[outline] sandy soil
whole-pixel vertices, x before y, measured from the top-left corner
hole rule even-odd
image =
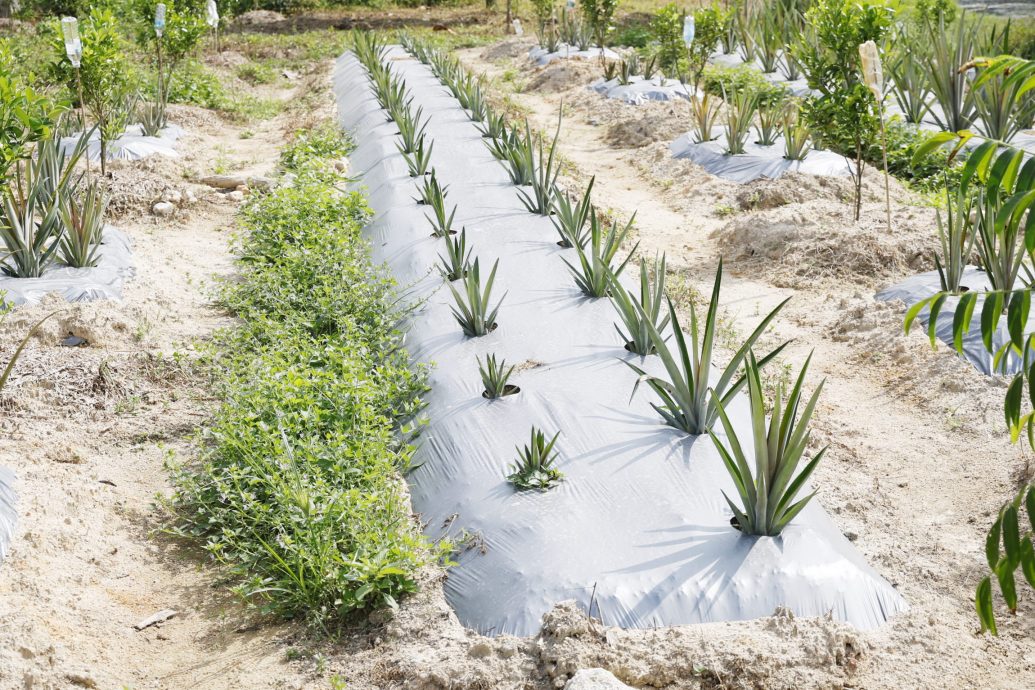
[[[981,544],[992,512],[1029,473],[1029,457],[1005,438],[1001,420],[1002,384],[977,374],[944,348],[933,352],[921,337],[901,334],[901,305],[873,303],[873,289],[924,267],[933,242],[933,214],[896,186],[893,233],[886,233],[877,178],[868,182],[863,222],[853,223],[846,212],[844,183],[802,177],[740,187],[663,155],[679,111],[664,103],[642,109],[590,99],[580,88],[594,76],[572,69],[580,83],[509,95],[545,130],[552,129],[562,99],[568,112],[561,146],[571,189],[597,174],[597,196],[621,216],[639,210],[637,231],[645,254],[667,251],[677,294],[707,293],[719,254],[727,257],[726,330],[744,330],[783,297],[793,295],[771,339],[795,339],[783,362],[796,366],[815,348],[814,375],[828,378],[816,421],[816,442],[832,446],[815,479],[823,504],[872,565],[900,589],[913,608],[877,632],[861,633],[827,619],[800,620],[783,611],[758,621],[651,630],[608,630],[566,604],[553,610],[536,638],[483,638],[462,628],[443,598],[441,569],[424,572],[422,589],[394,615],[379,612],[333,641],[312,639],[300,628],[260,619],[229,596],[220,573],[197,552],[166,539],[154,497],[169,489],[163,463],[169,454],[190,457],[194,433],[214,404],[189,364],[197,342],[228,321],[211,300],[213,283],[233,271],[229,247],[235,203],[188,181],[221,165],[244,175],[268,173],[296,112],[250,127],[252,137],[202,111],[177,113],[191,131],[183,161],[137,163],[114,171],[125,200],[116,224],[132,236],[139,275],[127,284],[122,304],[47,304],[16,312],[0,329],[2,353],[42,314],[61,309],[30,346],[0,404],[0,462],[19,473],[21,521],[9,559],[0,567],[0,688],[560,688],[576,670],[601,666],[632,686],[681,688],[1025,688],[1035,686],[1035,648],[1031,596],[1016,619],[1001,613],[1001,638],[978,636],[971,595],[982,570]],[[468,65],[491,76],[528,68],[520,59],[523,45],[511,43],[461,53]],[[159,220],[147,212],[154,200],[175,197],[179,194],[177,215]],[[167,607],[179,613],[162,624],[136,632],[133,624]],[[68,331],[88,339],[89,348],[57,347]],[[311,81],[278,95],[287,98],[315,84]]]
[[[214,283],[232,272],[230,243],[237,203],[220,193],[191,181],[220,167],[243,176],[269,174],[295,114],[248,126],[253,136],[242,138],[243,127],[227,125],[209,111],[173,106],[170,119],[190,132],[178,147],[183,157],[114,164],[105,184],[113,191],[112,222],[132,238],[137,275],[125,285],[123,303],[66,303],[50,297],[40,306],[15,311],[0,328],[0,352],[9,353],[28,328],[46,313],[57,312],[31,342],[0,402],[0,463],[18,473],[20,522],[9,558],[0,568],[0,688],[186,688],[288,687],[298,673],[285,665],[282,639],[292,629],[258,625],[221,585],[219,572],[207,566],[200,553],[178,547],[160,533],[162,514],[154,505],[155,496],[168,490],[165,459],[192,453],[193,436],[214,404],[190,366],[196,343],[229,320],[212,301]],[[170,621],[137,632],[133,625],[164,608],[178,612]],[[178,206],[172,218],[152,216],[151,205],[164,199]],[[60,340],[70,333],[87,339],[86,348],[59,347]]]

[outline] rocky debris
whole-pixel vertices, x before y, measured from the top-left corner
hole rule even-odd
[[[178,206],[184,202],[185,198],[185,194],[178,189],[170,187],[163,190],[160,201],[170,203]]]
[[[168,620],[177,615],[177,611],[170,609],[163,609],[135,624],[134,627],[138,632],[152,626]]]
[[[247,178],[246,187],[261,192],[269,192],[274,185],[274,181],[271,178],[259,176],[251,176]]]
[[[94,689],[99,687],[97,681],[92,677],[88,671],[83,670],[81,671],[74,671],[66,674],[66,679],[74,685],[83,688]]]
[[[564,690],[624,690],[632,687],[621,682],[610,672],[602,668],[580,669],[570,678],[564,686]]]
[[[232,202],[239,203],[243,201],[245,197],[245,192],[241,190],[236,190],[226,194],[226,198]]]
[[[200,183],[217,189],[234,190],[247,184],[246,179],[238,176],[224,175],[211,175],[201,179]]]

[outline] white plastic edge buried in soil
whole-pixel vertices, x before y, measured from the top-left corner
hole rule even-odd
[[[365,230],[375,261],[384,262],[410,296],[423,302],[408,324],[407,349],[416,360],[434,364],[427,397],[429,424],[421,437],[410,482],[413,505],[431,537],[449,536],[467,545],[446,580],[446,595],[462,623],[484,634],[534,635],[544,614],[557,602],[574,599],[610,625],[650,627],[763,617],[783,605],[803,616],[831,615],[861,628],[873,628],[908,607],[898,592],[868,565],[814,500],[778,538],[749,538],[733,528],[721,491],[733,495],[734,487],[711,441],[666,428],[650,406],[652,394],[645,390],[629,401],[636,375],[620,360],[633,360],[658,373],[658,358],[641,359],[625,351],[613,325],[615,316],[609,300],[582,297],[561,258],[575,259],[572,250],[560,249],[550,219],[526,213],[503,168],[491,157],[473,123],[428,69],[396,47],[388,58],[430,120],[427,131],[434,143],[434,165],[441,182],[448,184],[447,206],[457,205],[455,228],[464,227],[484,275],[500,259],[494,298],[505,296],[495,331],[481,338],[465,338],[450,312],[452,298],[435,266],[444,244],[434,237],[396,144],[397,129],[377,104],[364,69],[350,53],[338,60],[334,82],[342,125],[355,134],[357,146],[350,160],[376,214]],[[505,479],[517,445],[526,443],[533,424],[551,435],[559,430],[560,464],[566,481],[546,492],[517,492]],[[521,367],[512,380],[522,392],[496,401],[483,399],[476,358],[493,353]],[[748,429],[747,400],[741,395],[730,412],[740,429]]]
[[[996,370],[993,366],[993,354],[986,349],[981,335],[980,318],[984,297],[980,296],[976,300],[973,320],[969,331],[964,335],[962,357],[984,374],[1002,373],[1011,375],[1021,372],[1023,360],[1013,352],[1008,352]],[[877,293],[876,299],[882,301],[902,300],[907,308],[941,291],[941,285],[937,270],[914,276]],[[948,346],[953,347],[953,315],[959,302],[959,297],[948,297],[944,303],[935,329],[937,338]],[[984,271],[974,267],[966,267],[961,284],[969,289],[984,292],[993,289]],[[1011,340],[1005,318],[1000,321],[992,339],[993,349],[997,351]],[[925,308],[919,313],[914,329],[925,333],[929,323],[930,308]],[[1025,336],[1035,332],[1035,318],[1030,318],[1024,329]]]
[[[90,268],[74,268],[56,264],[47,269],[40,278],[14,278],[0,275],[0,298],[13,305],[36,304],[48,293],[57,292],[68,302],[88,301],[105,299],[112,300],[121,300],[123,282],[134,275],[129,236],[110,226],[105,226],[98,255],[97,266]]]
[[[12,472],[4,467],[0,466],[0,564],[7,554],[17,520],[17,515],[15,507],[16,495],[13,486],[15,478]]]

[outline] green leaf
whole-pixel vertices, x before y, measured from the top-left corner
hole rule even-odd
[[[982,632],[989,631],[993,635],[997,635],[992,598],[991,582],[989,577],[984,577],[978,586],[975,599],[976,609],[981,625]]]
[[[995,570],[1000,560],[1000,552],[999,543],[1001,531],[1001,523],[998,516],[986,537],[986,544],[985,548],[986,554],[986,560],[990,570]]]

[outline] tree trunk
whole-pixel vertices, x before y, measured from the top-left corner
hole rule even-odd
[[[0,0],[0,18],[9,18],[12,16],[14,9],[13,4],[13,0]]]
[[[857,221],[861,218],[861,198],[863,174],[863,148],[861,142],[857,142],[856,152],[855,197],[855,207],[854,220]]]

